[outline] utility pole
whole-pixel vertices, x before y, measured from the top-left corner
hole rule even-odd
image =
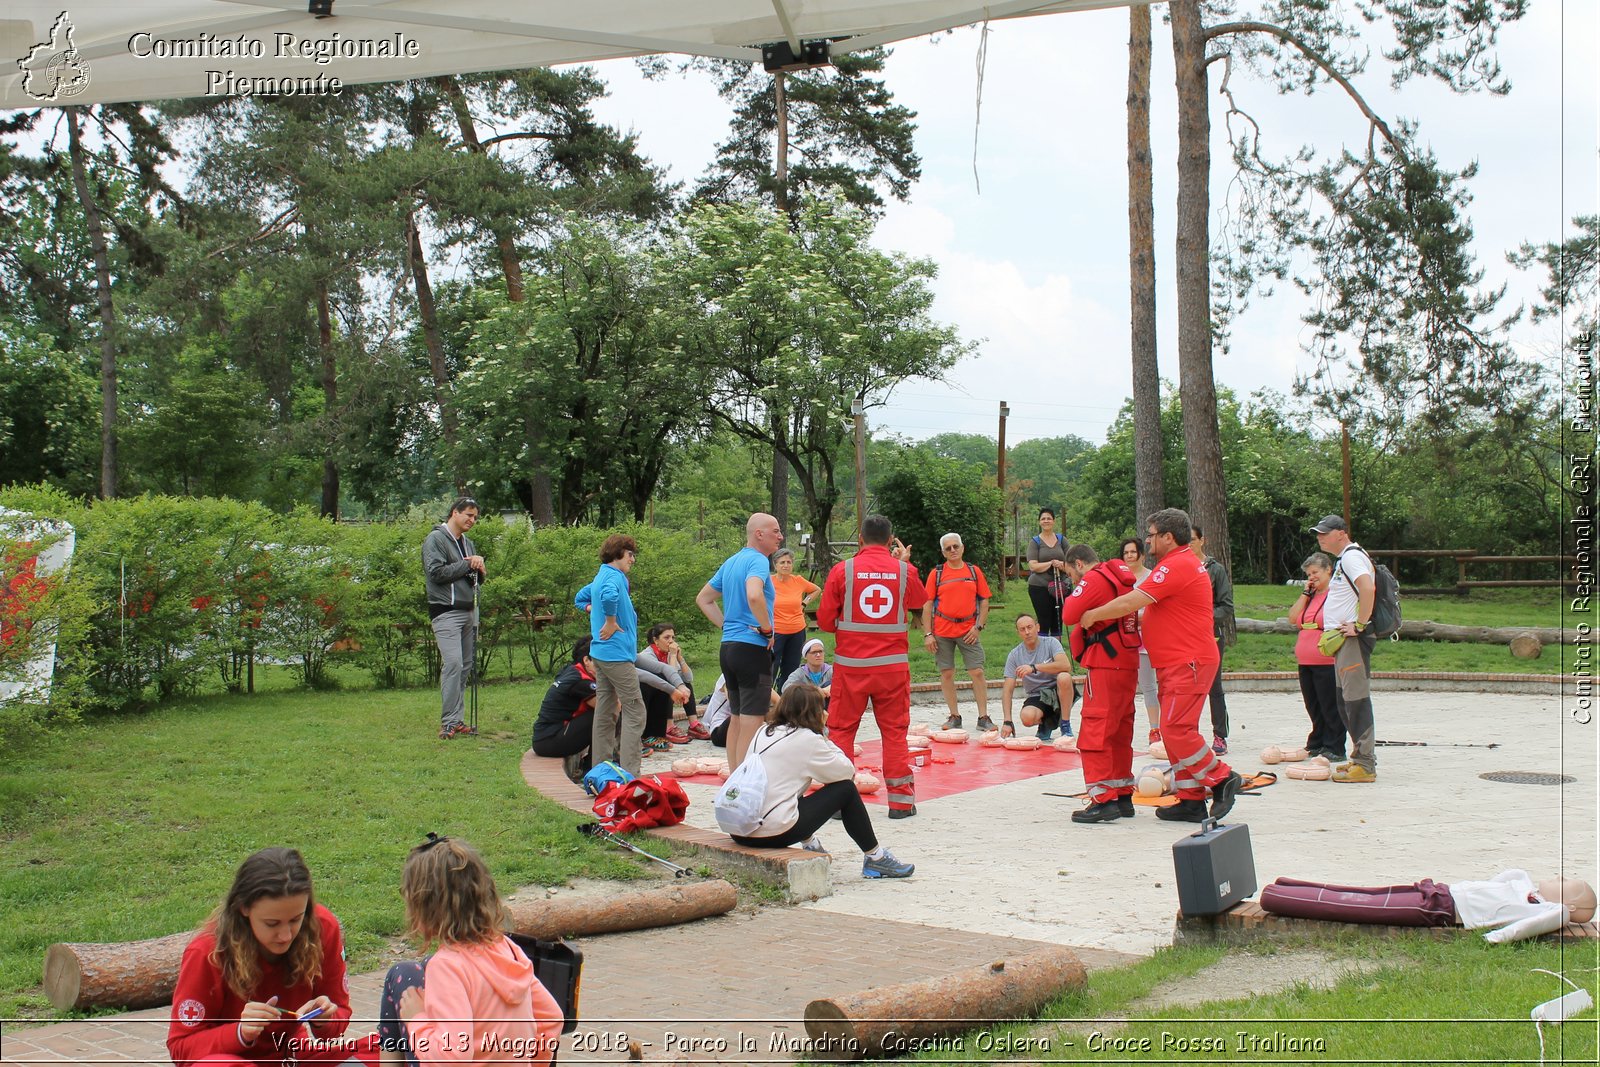
[[[1347,423],[1341,423],[1341,445],[1343,496],[1343,517],[1348,531],[1352,527],[1351,517],[1352,507],[1350,437]]]
[[[852,415],[854,420],[856,496],[857,512],[857,541],[858,549],[862,542],[862,526],[865,515],[866,487],[865,456],[864,405],[862,399],[858,398],[852,402]]]
[[[1004,504],[1006,497],[1006,421],[1009,414],[1009,406],[1003,399],[999,404],[997,473],[997,482],[999,490],[1000,526],[999,551],[1000,559],[999,578],[1001,595],[1005,592],[1007,568],[1004,561],[1005,533],[1005,519]]]

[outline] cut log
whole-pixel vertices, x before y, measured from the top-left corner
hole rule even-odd
[[[1519,634],[1510,641],[1510,651],[1513,656],[1520,659],[1538,659],[1542,653],[1542,643],[1537,635],[1531,632],[1525,632]]]
[[[826,1060],[900,1055],[926,1047],[931,1039],[967,1031],[982,1023],[1029,1017],[1064,991],[1086,987],[1086,969],[1069,949],[1056,948],[998,961],[986,966],[922,981],[889,986],[810,1002],[805,1011],[805,1026],[813,1048]]]
[[[732,884],[722,879],[703,882],[666,885],[651,889],[558,898],[508,902],[514,932],[543,939],[600,934],[673,925],[727,913],[737,905],[737,891]]]
[[[1399,635],[1402,640],[1428,640],[1469,643],[1508,644],[1519,636],[1528,635],[1545,644],[1585,644],[1600,643],[1600,627],[1585,631],[1547,627],[1503,627],[1461,626],[1422,620],[1402,622]],[[1238,632],[1295,635],[1300,630],[1283,618],[1274,620],[1238,619],[1236,625]]]
[[[197,934],[193,931],[140,941],[109,943],[54,943],[46,949],[43,967],[43,988],[56,1009],[82,1011],[97,1008],[145,1009],[170,1003],[184,949]]]

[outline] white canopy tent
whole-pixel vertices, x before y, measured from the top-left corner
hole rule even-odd
[[[299,93],[327,92],[334,80],[346,84],[584,62],[656,52],[763,61],[762,45],[787,45],[790,56],[807,54],[806,42],[831,40],[833,53],[861,50],[958,26],[996,19],[1121,6],[1148,0],[1004,0],[986,5],[969,0],[418,0],[5,0],[0,12],[0,109],[230,94],[242,86],[296,85]]]

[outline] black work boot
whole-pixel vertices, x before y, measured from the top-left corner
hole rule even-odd
[[[1242,777],[1236,772],[1230,772],[1229,777],[1212,787],[1212,799],[1210,814],[1211,819],[1219,820],[1232,810],[1238,794],[1242,788]]]
[[[1167,821],[1178,821],[1198,823],[1204,822],[1207,817],[1207,810],[1205,802],[1200,800],[1184,799],[1174,805],[1157,808],[1156,814],[1158,818]]]
[[[1072,812],[1070,818],[1074,823],[1095,823],[1116,821],[1122,818],[1117,802],[1114,800],[1106,802],[1093,803],[1079,810]]]

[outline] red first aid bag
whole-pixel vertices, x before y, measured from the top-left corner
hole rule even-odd
[[[616,833],[623,833],[655,827],[676,825],[682,822],[689,803],[688,796],[676,780],[649,775],[626,782],[614,782],[606,786],[594,802],[593,810],[606,830]]]

